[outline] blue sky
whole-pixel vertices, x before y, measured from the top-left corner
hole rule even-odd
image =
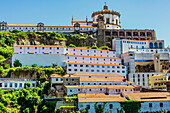
[[[121,13],[121,24],[122,28],[127,29],[155,29],[156,33],[157,39],[161,40],[165,40],[165,46],[166,46],[170,45],[170,0],[2,0],[0,1],[1,5],[0,21],[6,21],[10,24],[35,24],[39,22],[43,22],[47,24],[66,25],[71,24],[71,20],[72,16],[73,16],[75,20],[85,20],[86,16],[90,19],[91,19],[91,15],[93,11],[103,10],[104,3],[105,1],[109,8],[110,9]]]

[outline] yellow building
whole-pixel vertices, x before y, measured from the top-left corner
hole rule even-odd
[[[168,80],[168,76],[167,75],[159,74],[161,75],[157,75],[151,76],[149,78],[149,86],[151,89],[158,90],[166,91],[167,89],[166,83]]]

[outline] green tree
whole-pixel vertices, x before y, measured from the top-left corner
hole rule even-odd
[[[90,48],[93,49],[98,49],[98,47],[94,45]]]
[[[4,69],[9,69],[10,68],[10,64],[6,64],[4,67]]]
[[[73,44],[70,44],[69,47],[77,47]]]
[[[37,64],[33,64],[32,67],[37,67]]]
[[[13,65],[15,66],[13,67],[22,67],[22,65],[19,60],[15,59],[17,60],[15,60]]]
[[[7,109],[4,105],[4,104],[0,102],[0,112],[4,113],[7,112]]]
[[[30,113],[29,108],[27,108],[22,112],[25,113]]]
[[[26,84],[27,87],[30,87],[31,85],[30,81],[29,83],[28,81]]]

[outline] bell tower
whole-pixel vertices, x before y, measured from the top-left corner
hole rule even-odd
[[[161,71],[160,60],[160,54],[157,53],[157,50],[156,53],[154,55],[154,66],[155,72],[160,72]]]

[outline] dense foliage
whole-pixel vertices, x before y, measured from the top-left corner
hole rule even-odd
[[[23,73],[29,74],[31,75],[36,74],[38,80],[47,80],[51,74],[59,74],[63,75],[65,72],[63,68],[59,66],[51,67],[37,67],[39,66],[33,67],[26,66],[22,67],[14,67],[6,69],[4,69],[1,65],[0,68],[0,75],[1,79],[3,77],[10,77],[10,75],[12,72],[16,75],[14,76],[20,76],[21,71]]]
[[[7,31],[0,31],[0,45],[1,47],[12,46],[15,42],[18,45],[23,45],[29,43],[31,45],[35,45],[37,40],[39,43],[40,44],[51,45],[55,45],[55,41],[57,40],[59,41],[66,40],[65,36],[61,33],[49,32],[26,32],[15,30],[11,31],[13,32]]]
[[[141,105],[141,101],[131,100],[131,99],[127,101],[124,101],[120,102],[120,103],[122,107],[125,112],[126,113],[138,113],[138,112],[141,108],[140,103]],[[118,110],[117,108],[117,111],[122,111],[122,109]]]
[[[51,107],[50,105],[49,102],[44,102],[42,98],[42,95],[48,91],[49,87],[49,83],[45,82],[39,87],[32,88],[20,89],[12,89],[4,90],[0,89],[0,112],[5,112],[12,113],[16,112],[29,113],[37,113],[35,112],[41,113],[39,112],[44,113],[48,111],[52,111],[50,112],[53,113],[55,109],[55,107]],[[56,105],[56,102],[51,102],[54,104],[50,104],[52,105]]]

